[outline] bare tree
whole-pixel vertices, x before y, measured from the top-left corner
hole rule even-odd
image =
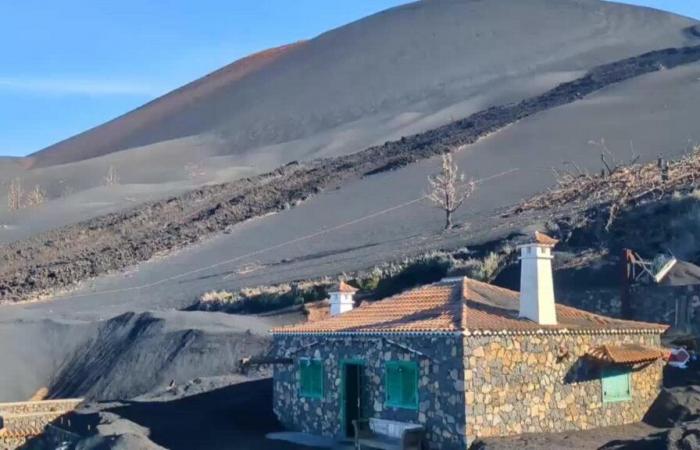
[[[452,153],[449,152],[442,155],[442,165],[441,172],[428,177],[430,191],[426,196],[433,205],[445,212],[445,230],[452,228],[452,214],[459,209],[466,199],[470,197],[475,188],[475,182],[471,180],[466,181],[463,173],[460,173],[458,165],[454,162]]]
[[[612,151],[608,147],[603,137],[599,141],[591,140],[589,141],[589,145],[596,147],[600,150],[600,157],[603,168],[600,174],[605,175],[607,170],[607,176],[611,176],[622,167],[634,165],[639,160],[640,156],[636,152],[632,141],[630,141],[630,148],[631,156],[629,161],[625,162],[620,161]]]
[[[118,185],[120,180],[119,177],[118,173],[116,169],[112,164],[108,169],[107,175],[103,178],[104,184],[106,186],[113,186]]]
[[[26,198],[26,206],[31,207],[42,205],[45,202],[46,194],[39,185],[35,185],[35,186],[31,191],[27,193]]]
[[[8,193],[8,206],[9,210],[19,210],[22,206],[22,186],[20,178],[14,178],[10,183]]]

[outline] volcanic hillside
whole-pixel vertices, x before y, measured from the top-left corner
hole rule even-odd
[[[79,161],[127,149],[195,136],[208,143],[199,151],[206,154],[231,155],[254,167],[278,165],[289,160],[348,153],[397,136],[412,134],[489,106],[525,97],[573,76],[573,72],[648,50],[679,45],[684,40],[680,31],[692,23],[684,19],[649,10],[605,3],[597,0],[551,0],[513,1],[440,0],[419,2],[396,8],[329,32],[307,42],[267,51],[244,59],[177,90],[125,116],[31,155],[33,167],[42,167]]]
[[[10,173],[0,188],[3,198],[12,176],[20,178],[26,191],[37,185],[58,203],[51,212],[13,215],[2,220],[7,232],[0,231],[0,241],[13,240],[31,233],[183,191],[202,184],[233,179],[267,171],[291,161],[346,154],[440,126],[492,106],[522,100],[576,78],[593,67],[653,50],[690,45],[696,38],[688,29],[696,23],[689,19],[649,9],[592,0],[548,0],[516,1],[439,0],[418,2],[395,8],[328,32],[313,39],[253,55],[191,83],[121,117],[35,153],[22,161],[0,161],[0,173]],[[536,151],[535,157],[568,157],[550,135],[558,131],[552,123],[531,148],[529,141],[518,142],[519,152]],[[626,100],[636,101],[647,114],[660,106],[652,98],[633,98],[623,95],[605,105],[604,114],[616,116]],[[663,144],[664,149],[673,148],[693,137],[685,128],[680,134],[664,133],[649,145]],[[573,135],[566,145],[577,151],[590,139],[602,137],[604,132],[593,127],[583,138]],[[615,135],[627,140],[636,138],[638,124],[618,124]],[[118,183],[104,181],[111,167],[117,173]],[[659,80],[658,92],[671,87],[671,82]],[[0,207],[0,217],[7,213],[5,202]]]
[[[431,0],[394,8],[304,42],[255,55],[178,90],[118,119],[23,159],[0,159],[0,199],[16,176],[26,192],[37,185],[48,194],[44,204],[12,211],[0,203],[0,298],[16,305],[0,305],[0,342],[7,374],[0,377],[0,399],[22,399],[46,385],[60,395],[88,395],[97,398],[130,396],[196,376],[192,367],[212,377],[234,369],[237,359],[265,346],[265,330],[279,319],[219,316],[213,323],[209,313],[174,311],[191,305],[202,293],[338,275],[440,248],[470,247],[543,224],[549,211],[537,209],[520,215],[502,216],[526,199],[557,185],[553,170],[600,172],[603,147],[610,161],[648,163],[661,155],[677,159],[700,141],[700,32],[696,21],[654,10],[593,0]],[[428,177],[439,168],[439,153],[455,148],[455,159],[467,176],[477,181],[477,190],[455,217],[456,229],[443,233],[441,213],[423,201]],[[138,381],[160,370],[163,376],[147,386]],[[28,303],[42,293],[51,301]]]
[[[11,211],[0,205],[0,243],[16,243],[3,249],[3,298],[22,299],[73,286],[75,282],[118,271],[211,237],[215,239],[168,258],[154,260],[133,276],[98,279],[118,305],[129,284],[147,301],[181,305],[214,284],[237,286],[280,281],[356,269],[441,244],[437,212],[418,200],[425,191],[427,175],[437,170],[434,156],[452,147],[465,174],[479,181],[478,191],[456,218],[468,231],[456,241],[464,244],[529,225],[495,220],[499,212],[554,184],[553,166],[599,170],[601,146],[621,160],[651,161],[660,154],[676,157],[700,140],[695,118],[700,104],[700,34],[696,21],[649,9],[591,0],[474,1],[470,0],[435,0],[398,7],[329,32],[311,40],[254,55],[173,92],[129,114],[26,158],[0,161],[5,189],[15,174],[25,191],[36,185],[47,192],[48,200],[38,207]],[[174,194],[180,196],[85,222],[77,222]],[[232,263],[266,268],[230,277]],[[188,288],[171,282],[195,269]],[[231,183],[184,193],[203,184],[237,179]],[[262,177],[252,176],[292,161],[300,161]],[[207,264],[224,269],[203,277]],[[168,291],[150,295],[143,287]],[[233,225],[260,216],[257,221]]]

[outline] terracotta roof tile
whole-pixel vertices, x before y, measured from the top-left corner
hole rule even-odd
[[[610,345],[606,344],[590,350],[587,355],[592,358],[605,363],[624,364],[631,364],[652,361],[666,357],[668,352],[661,349],[652,348],[634,344]]]
[[[331,333],[354,332],[366,333],[417,332],[502,332],[536,332],[540,330],[644,330],[663,332],[668,326],[641,322],[620,320],[594,314],[563,305],[556,305],[558,325],[541,325],[519,316],[519,293],[467,278],[453,278],[405,292],[378,302],[366,302],[351,311],[317,322],[272,329],[275,334],[294,333]]]
[[[339,283],[333,286],[329,291],[330,292],[353,293],[354,293],[358,291],[358,289],[348,284],[343,281],[340,281]]]
[[[555,246],[559,241],[555,239],[554,239],[547,235],[538,231],[535,231],[535,241],[536,243],[550,246]]]

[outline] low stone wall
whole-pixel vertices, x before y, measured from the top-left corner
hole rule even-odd
[[[700,286],[635,286],[632,290],[632,304],[634,315],[638,320],[658,322],[676,326],[689,332],[700,333]]]
[[[25,445],[32,437],[12,437],[4,436],[0,433],[0,450],[15,450]]]
[[[291,357],[294,362],[288,365],[276,365],[274,371],[274,410],[281,422],[289,429],[335,437],[344,436],[341,419],[341,360],[361,360],[363,364],[363,382],[362,417],[372,417],[421,424],[426,427],[430,448],[448,450],[466,449],[465,435],[463,363],[461,337],[453,336],[374,337],[370,336],[342,337],[314,336],[275,336],[275,348],[279,357]],[[388,407],[385,403],[385,362],[390,360],[416,361],[419,368],[419,407],[413,410]],[[299,396],[299,358],[311,358],[322,359],[324,366],[324,396],[318,399]]]
[[[557,292],[558,299],[561,303],[598,314],[615,318],[621,318],[621,304],[620,289],[608,288],[598,288],[596,289],[586,289],[566,290],[562,292]]]
[[[24,414],[41,412],[64,411],[70,411],[76,408],[83,400],[81,399],[60,399],[58,400],[30,401],[26,402],[18,402],[0,403],[0,416],[4,416],[6,414]]]
[[[62,400],[56,400],[25,402],[0,403],[0,450],[12,450],[22,447],[30,440],[43,434],[47,426],[54,422],[59,421],[61,417],[73,410],[81,403],[83,399],[66,399]]]
[[[700,286],[634,285],[630,291],[633,319],[647,322],[662,323],[678,327],[689,332],[700,333]],[[621,307],[620,290],[613,288],[602,288],[598,289],[576,290],[562,292],[563,303],[592,312],[612,317],[621,317]]]
[[[661,390],[663,362],[659,361],[635,370],[632,375],[632,400],[603,404],[600,374],[596,366],[583,357],[589,348],[604,344],[635,343],[654,347],[659,345],[659,336],[650,334],[604,335],[544,335],[465,337],[465,363],[467,436],[470,443],[477,437],[503,436],[524,433],[554,432],[585,429],[638,422]],[[559,358],[557,354],[568,351],[568,356]]]

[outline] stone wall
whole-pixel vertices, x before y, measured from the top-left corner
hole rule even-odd
[[[295,363],[286,365],[276,365],[274,371],[274,409],[281,422],[289,429],[336,437],[344,435],[341,422],[340,361],[357,359],[364,361],[363,372],[364,388],[362,417],[373,417],[421,424],[426,427],[428,441],[432,449],[462,450],[466,448],[465,436],[464,373],[461,336],[399,336],[386,338],[367,336],[341,337],[307,336],[289,336],[279,335],[274,337],[277,356],[291,357]],[[419,408],[415,410],[391,408],[385,405],[385,362],[391,360],[417,361],[419,369]],[[322,399],[307,398],[299,395],[299,381],[298,366],[300,358],[314,358],[324,360],[324,394]]]
[[[608,343],[637,343],[649,346],[659,346],[659,336],[647,334],[609,335],[544,335],[465,337],[465,368],[467,436],[470,443],[477,437],[500,436],[534,432],[553,432],[585,429],[636,422],[640,420],[656,397],[661,387],[663,362],[659,361],[634,370],[632,377],[632,401],[603,403],[599,368],[583,357],[589,348]],[[569,355],[561,358],[557,355],[565,353]]]
[[[632,292],[632,304],[634,315],[639,320],[663,323],[676,326],[689,332],[700,332],[700,286],[634,286]]]
[[[7,414],[25,414],[42,412],[65,411],[72,411],[84,400],[80,399],[59,399],[57,400],[29,401],[25,402],[20,402],[0,403],[0,416]]]
[[[2,415],[2,419],[3,427],[0,432],[12,435],[19,436],[24,435],[29,436],[33,436],[41,434],[46,426],[66,413],[62,411],[54,412],[43,412],[23,414],[14,414]]]
[[[700,333],[700,286],[634,285],[630,291],[633,319],[647,322],[662,323],[678,327],[689,332]],[[562,292],[563,303],[592,312],[612,317],[621,317],[621,309],[620,290],[615,288],[602,288],[598,289],[576,290]]]
[[[22,437],[4,436],[0,433],[0,450],[15,450],[20,448],[28,443],[33,437]]]
[[[613,318],[621,318],[621,306],[620,289],[616,288],[593,288],[589,289],[581,289],[557,291],[557,300],[563,304]]]
[[[83,399],[66,399],[62,400],[34,401],[24,402],[0,403],[0,450],[13,450],[21,447],[32,439],[43,434],[47,426],[53,422],[58,421],[63,416],[74,409],[81,403]]]

